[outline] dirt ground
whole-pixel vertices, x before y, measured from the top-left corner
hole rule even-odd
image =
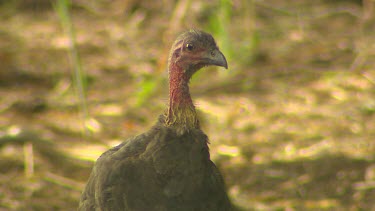
[[[198,109],[203,128],[210,138],[211,157],[223,174],[232,202],[242,210],[375,210],[375,2],[371,0],[319,1],[262,1],[228,0],[203,2],[191,0],[171,1],[100,0],[96,1],[81,0],[73,1],[69,11],[71,21],[61,18],[57,4],[48,0],[0,1],[0,210],[76,210],[80,195],[96,158],[107,149],[132,136],[146,131],[165,109],[168,96],[167,74],[165,70],[169,48],[177,34],[189,28],[202,29],[213,34],[228,60],[229,70],[211,67],[201,71],[191,80],[191,94]],[[75,42],[67,29],[70,25],[74,28]],[[77,75],[84,79],[82,90]]]

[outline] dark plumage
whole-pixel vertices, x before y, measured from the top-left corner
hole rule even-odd
[[[102,154],[95,164],[80,201],[79,210],[87,210],[118,211],[122,210],[137,211],[196,211],[200,210],[211,211],[230,210],[230,204],[221,175],[216,167],[210,159],[207,136],[201,131],[194,106],[190,96],[188,84],[192,75],[201,68],[208,65],[221,66],[227,68],[227,63],[225,57],[219,50],[211,35],[201,31],[191,30],[179,36],[172,47],[168,63],[170,91],[170,97],[169,106],[165,114],[160,116],[158,121],[149,131],[128,140]]]

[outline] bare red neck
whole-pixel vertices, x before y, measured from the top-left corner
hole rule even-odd
[[[183,132],[192,128],[199,128],[199,125],[194,105],[191,98],[188,84],[191,76],[175,63],[171,62],[169,68],[169,88],[170,86],[169,95],[169,106],[167,114],[166,124],[171,126],[175,126],[181,129]]]
[[[170,77],[169,78],[169,84],[170,88],[169,92],[170,100],[170,106],[176,108],[180,107],[193,106],[191,97],[190,95],[188,83],[189,83],[189,79],[188,77],[181,68],[176,65],[172,65],[171,69],[169,73]]]

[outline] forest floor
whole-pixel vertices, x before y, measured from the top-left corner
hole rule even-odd
[[[191,27],[203,29],[213,34],[228,60],[229,70],[211,67],[201,71],[191,80],[191,94],[198,109],[203,128],[210,139],[211,157],[224,175],[229,194],[234,204],[243,210],[375,210],[375,25],[374,2],[370,0],[326,1],[232,1],[211,2],[191,1],[116,1],[74,1],[70,12],[76,36],[76,44],[83,72],[87,79],[84,92],[80,94],[74,79],[74,61],[70,55],[71,44],[57,11],[48,0],[29,0],[25,1],[0,1],[0,210],[76,210],[81,193],[96,158],[107,149],[151,127],[165,108],[168,95],[166,64],[170,46],[178,33]]]

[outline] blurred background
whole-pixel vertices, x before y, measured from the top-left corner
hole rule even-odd
[[[166,65],[169,49],[178,33],[190,28],[202,29],[212,34],[228,60],[229,70],[218,68],[206,68],[195,75],[191,82],[191,94],[198,109],[203,128],[210,138],[211,157],[224,175],[228,191],[234,204],[244,210],[375,210],[375,17],[373,0],[288,1],[284,0],[222,0],[218,1],[172,0],[152,1],[140,0],[76,0],[72,1],[30,0],[0,1],[0,210],[75,210],[94,162],[102,152],[128,138],[148,130],[167,106],[168,92]]]

